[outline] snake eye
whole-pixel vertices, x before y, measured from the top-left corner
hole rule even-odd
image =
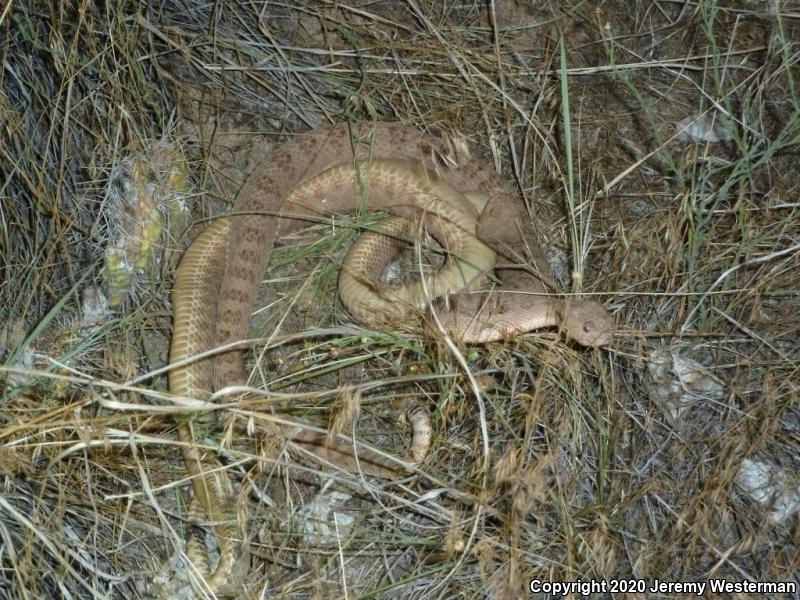
[[[591,333],[594,329],[594,327],[593,322],[589,321],[585,321],[583,324],[582,328],[584,333]]]

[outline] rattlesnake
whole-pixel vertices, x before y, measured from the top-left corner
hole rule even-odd
[[[504,282],[500,290],[544,291],[540,281],[548,279],[547,263],[540,254],[521,203],[509,193],[493,172],[462,152],[455,152],[443,141],[395,124],[332,125],[301,135],[275,151],[267,162],[254,170],[240,190],[231,216],[213,221],[186,250],[177,269],[172,295],[174,314],[170,361],[177,365],[169,373],[170,390],[178,396],[205,399],[216,389],[247,383],[239,349],[217,354],[213,359],[186,361],[199,354],[244,339],[261,276],[276,238],[313,220],[363,205],[375,210],[383,210],[413,221],[426,211],[431,197],[426,181],[440,179],[461,192],[478,191],[488,196],[488,204],[478,218],[476,232],[481,241],[495,250],[506,268],[528,250],[538,278],[524,271],[499,271]],[[569,302],[539,295],[524,296],[504,294],[489,298],[490,307],[507,312],[501,315],[485,310],[486,298],[475,294],[454,301],[455,310],[445,311],[447,331],[468,342],[498,339],[521,330],[516,320],[521,306],[527,328],[560,325],[568,336],[585,345],[598,346],[609,343],[614,326],[606,310],[594,302]],[[199,453],[189,421],[181,420],[177,426],[186,466],[192,476],[195,500],[212,521],[221,557],[214,573],[204,577],[208,588],[220,594],[236,593],[241,587],[248,564],[236,522],[232,487],[224,469],[208,473],[217,463]],[[311,431],[276,427],[275,435],[315,447],[315,452],[340,464],[354,461],[345,448],[327,445]],[[381,459],[359,453],[359,467],[371,473],[387,470]],[[382,165],[411,160],[407,176],[388,176]],[[200,568],[207,559],[200,550],[186,548],[192,562]],[[331,170],[350,164],[350,177],[330,178]]]

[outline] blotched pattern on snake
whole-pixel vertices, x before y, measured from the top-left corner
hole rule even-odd
[[[252,172],[237,196],[232,216],[213,221],[186,250],[176,273],[173,290],[174,320],[170,362],[184,364],[171,370],[169,380],[172,394],[204,400],[216,389],[247,383],[240,351],[230,351],[187,363],[186,359],[245,338],[260,279],[277,237],[325,216],[362,207],[386,211],[414,222],[425,214],[427,222],[438,220],[441,235],[459,256],[468,247],[478,253],[465,260],[461,255],[454,262],[456,275],[442,286],[446,293],[454,292],[460,277],[469,286],[470,270],[480,271],[496,254],[501,285],[489,299],[484,294],[461,294],[439,315],[448,334],[467,342],[479,343],[503,338],[538,327],[558,326],[573,340],[588,346],[601,346],[610,342],[614,323],[601,304],[542,295],[550,275],[521,201],[509,192],[498,177],[478,160],[454,151],[444,141],[395,124],[330,125],[299,136],[275,151],[270,159]],[[218,463],[202,454],[194,441],[190,421],[177,424],[186,467],[192,477],[195,507],[200,506],[212,523],[221,555],[214,573],[207,573],[207,556],[195,545],[187,546],[187,554],[204,575],[207,587],[220,595],[240,592],[249,564],[236,518],[233,488],[224,469],[212,472]],[[344,466],[355,463],[345,447],[325,444],[324,437],[309,431],[276,427],[275,435],[314,447],[316,454]],[[379,456],[359,453],[359,467],[369,472],[384,473],[393,469]],[[479,193],[488,199],[479,216],[467,200],[441,200],[449,196],[457,198],[463,193]],[[527,249],[531,259],[527,269],[518,268]]]

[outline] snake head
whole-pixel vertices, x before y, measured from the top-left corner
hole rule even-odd
[[[596,348],[608,345],[612,340],[615,327],[613,320],[607,309],[597,302],[581,301],[571,301],[565,305],[562,317],[562,326],[569,338],[584,346]]]

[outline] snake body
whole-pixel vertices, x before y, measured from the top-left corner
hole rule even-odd
[[[276,238],[313,220],[362,207],[390,212],[413,222],[430,211],[431,200],[449,194],[451,187],[460,192],[478,191],[489,198],[485,210],[466,219],[470,211],[468,202],[456,210],[447,202],[440,202],[442,237],[458,246],[455,253],[462,255],[476,235],[489,251],[454,265],[459,273],[495,251],[506,263],[516,261],[520,248],[528,247],[541,278],[515,271],[503,278],[503,288],[542,291],[540,279],[547,279],[546,264],[538,250],[522,205],[503,185],[493,172],[474,159],[454,152],[444,141],[395,124],[326,126],[298,137],[276,150],[268,161],[254,170],[239,192],[232,215],[213,221],[186,250],[177,269],[172,295],[174,313],[170,360],[175,365],[169,373],[170,391],[178,396],[205,399],[216,389],[247,383],[240,350],[225,351],[210,358],[190,360],[199,354],[244,339],[261,278]],[[219,595],[239,592],[248,567],[241,530],[237,524],[232,486],[226,472],[196,446],[190,421],[182,420],[177,424],[185,465],[192,478],[194,498],[211,520],[221,556],[214,572],[209,574],[203,550],[186,546],[190,560],[198,566],[208,588]],[[596,347],[608,343],[614,326],[607,312],[598,303],[573,303],[532,295],[521,311],[533,311],[522,327],[560,326],[579,343]],[[498,339],[521,328],[515,320],[519,295],[494,295],[493,300],[477,294],[465,296],[455,304],[466,308],[443,312],[445,327],[466,342]],[[348,449],[324,446],[318,435],[278,428],[274,434],[316,447],[315,451],[341,464],[348,462]],[[494,316],[486,310],[487,302],[510,313]],[[369,466],[371,457],[363,458],[359,449],[359,467]],[[381,459],[374,459],[374,472],[381,472]]]
[[[426,203],[420,216],[424,217],[425,229],[441,242],[447,253],[448,259],[441,269],[423,282],[417,282],[398,287],[383,286],[379,280],[380,272],[406,241],[417,238],[417,223],[402,217],[391,217],[378,222],[377,231],[366,231],[351,247],[340,271],[338,285],[341,299],[351,315],[363,324],[378,328],[397,325],[413,311],[422,312],[431,298],[437,298],[469,289],[484,279],[484,275],[494,269],[496,258],[494,248],[482,242],[476,235],[476,225],[479,214],[471,198],[461,193],[444,180],[422,170],[417,164],[406,161],[377,161],[369,166],[383,180],[394,178],[416,187],[413,200]],[[346,165],[325,172],[325,182],[343,177],[352,181],[352,166]],[[319,177],[311,181],[317,189]]]

